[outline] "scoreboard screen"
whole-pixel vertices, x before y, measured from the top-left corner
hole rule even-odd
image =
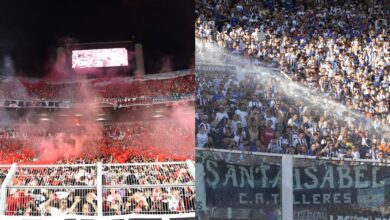
[[[128,66],[129,64],[128,56],[128,52],[126,48],[110,48],[108,49],[99,49],[77,50],[72,50],[72,68],[83,68],[104,67],[113,67]]]

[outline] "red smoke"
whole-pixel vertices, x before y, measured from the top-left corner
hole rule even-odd
[[[5,122],[10,126],[17,127],[22,131],[28,131],[29,135],[26,140],[15,140],[12,144],[7,143],[8,150],[0,155],[0,163],[20,162],[25,163],[50,163],[81,158],[87,158],[92,161],[99,157],[112,158],[113,162],[124,163],[134,158],[159,161],[193,159],[195,142],[194,136],[195,116],[193,104],[182,104],[174,106],[170,115],[162,120],[156,120],[149,123],[151,127],[160,128],[153,133],[144,135],[141,139],[127,143],[123,147],[116,143],[107,143],[102,139],[103,125],[96,120],[96,116],[102,113],[102,110],[95,101],[100,96],[82,74],[74,75],[66,63],[66,54],[60,54],[57,60],[49,60],[46,65],[47,74],[45,80],[57,82],[66,79],[76,79],[80,86],[74,91],[72,87],[64,93],[70,93],[69,97],[78,96],[78,104],[74,108],[61,112],[48,114],[50,120],[29,126],[23,121],[9,117],[9,113],[0,109],[0,125],[4,119],[11,119]],[[36,99],[30,96],[29,90],[34,88],[25,87],[22,82],[15,78],[16,84],[2,89],[7,83],[0,83],[0,91],[9,91],[22,94],[23,99]],[[169,57],[163,60],[162,71],[170,71],[173,66]],[[140,83],[138,87],[140,95],[147,95],[149,91]],[[48,97],[56,97],[56,91],[48,90]],[[52,130],[54,135],[41,134],[40,131]],[[180,138],[171,137],[170,134],[179,134]],[[58,117],[63,113],[67,113],[68,117]],[[10,98],[13,94],[4,94]],[[166,93],[170,92],[166,89],[162,89]],[[30,161],[33,157],[37,161]],[[73,117],[80,114],[80,117]],[[39,82],[35,86],[39,87]],[[2,143],[0,138],[0,147]]]
[[[141,137],[132,139],[126,142],[116,141],[109,141],[102,139],[103,126],[100,122],[96,121],[96,116],[102,113],[102,109],[93,101],[98,97],[88,83],[81,83],[77,92],[81,100],[84,100],[73,108],[62,112],[48,114],[44,116],[52,119],[49,121],[41,121],[39,124],[29,125],[15,121],[9,124],[13,127],[18,127],[20,131],[28,132],[28,136],[26,140],[10,146],[9,155],[0,155],[0,162],[5,163],[19,162],[32,163],[31,158],[36,158],[35,163],[51,163],[59,161],[73,161],[80,158],[87,158],[89,162],[94,162],[96,158],[112,158],[114,162],[120,163],[132,161],[133,158],[164,161],[167,160],[176,160],[193,159],[195,141],[194,138],[194,108],[193,104],[175,103],[165,111],[171,112],[160,120],[153,120],[146,122],[137,122],[138,125],[154,129],[154,131],[142,133]],[[52,135],[46,135],[41,133],[44,131],[53,131]],[[71,116],[63,117],[58,117],[62,114],[66,114]],[[140,117],[143,115],[142,111],[137,111]],[[148,115],[149,119],[153,115]],[[131,131],[128,135],[132,135]]]

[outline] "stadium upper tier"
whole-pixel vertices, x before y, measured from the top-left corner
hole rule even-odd
[[[27,101],[35,100],[70,101],[76,102],[86,100],[94,100],[98,98],[127,98],[150,97],[166,97],[190,94],[194,92],[195,85],[194,76],[187,71],[162,74],[158,74],[147,76],[141,79],[132,77],[102,78],[96,79],[72,80],[57,82],[52,82],[45,80],[40,80],[27,78],[11,77],[6,77],[0,78],[0,99],[26,100]]]

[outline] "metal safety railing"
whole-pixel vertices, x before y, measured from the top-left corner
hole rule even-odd
[[[0,165],[0,185],[2,184],[7,175],[9,170],[10,170],[11,166],[9,165]]]
[[[22,166],[18,166],[11,182],[11,186],[70,186],[85,185],[89,186],[92,185],[96,185],[96,178],[97,176],[96,165],[52,165],[48,167],[47,165],[24,165]]]
[[[97,215],[96,200],[97,200],[96,193],[96,187],[67,186],[47,187],[49,186],[19,187],[14,186],[7,189],[7,201],[5,215],[10,216],[55,216],[72,215],[70,214],[92,216]]]
[[[8,174],[11,168],[11,165],[0,165],[0,187],[1,185],[2,186],[4,181],[5,181]],[[2,192],[6,189],[4,189],[1,186],[0,196],[0,201],[1,199],[1,198],[5,196],[5,193]]]
[[[0,198],[0,219],[14,219],[18,216],[23,216],[24,219],[34,219],[38,217],[56,216],[60,218],[64,216],[91,218],[109,218],[109,216],[121,216],[127,219],[136,218],[156,218],[168,219],[180,217],[195,217],[195,183],[193,162],[189,161],[181,162],[165,162],[130,164],[108,164],[74,165],[16,165],[0,167],[0,172],[4,167],[6,175],[2,182],[2,194]]]
[[[122,165],[108,164],[103,166],[103,185],[109,185],[107,186],[124,184],[129,185],[147,185],[166,184],[185,183],[189,183],[194,182],[194,177],[190,173],[190,169],[187,163],[179,162],[169,162],[167,163],[148,163],[132,164]]]
[[[136,186],[127,186],[105,187],[103,189],[103,215],[115,215],[138,214],[151,214],[156,215],[175,214],[190,213],[195,211],[195,192],[194,185],[186,185],[181,184],[177,185],[171,185],[169,186],[165,185],[149,187],[143,186],[142,187]]]

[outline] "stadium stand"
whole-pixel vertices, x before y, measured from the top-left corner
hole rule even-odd
[[[213,43],[225,49],[229,55],[239,57],[250,65],[279,69],[286,79],[296,82],[322,97],[339,103],[351,111],[360,112],[373,122],[374,128],[363,123],[348,121],[348,118],[340,118],[335,115],[318,112],[314,106],[308,106],[296,99],[289,98],[274,85],[279,82],[270,80],[268,84],[260,83],[254,74],[225,72],[214,74],[210,71],[198,74],[196,79],[197,85],[197,147],[208,147],[252,151],[334,157],[383,159],[389,156],[390,143],[387,134],[375,130],[379,127],[386,127],[390,125],[389,104],[390,96],[388,23],[389,13],[383,1],[293,1],[282,1],[250,1],[196,1],[196,37],[199,43]],[[211,64],[205,59],[198,61],[200,65]],[[199,48],[198,55],[203,52]]]

